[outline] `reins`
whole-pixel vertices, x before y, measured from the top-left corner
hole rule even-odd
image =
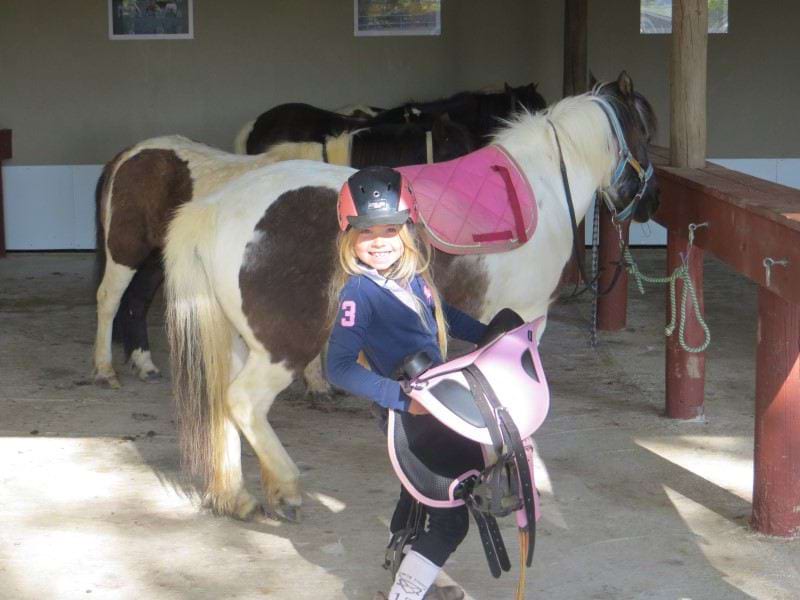
[[[568,208],[573,236],[573,251],[581,277],[585,284],[579,291],[577,282],[570,298],[578,297],[590,289],[594,290],[596,296],[606,295],[612,291],[622,273],[622,264],[618,263],[612,280],[605,290],[596,289],[599,272],[593,277],[588,276],[584,262],[581,258],[579,247],[579,234],[574,204],[563,154],[558,134],[554,123],[548,119],[548,122],[553,130],[558,151],[560,171]]]
[[[618,158],[611,184],[615,185],[623,173],[626,166],[630,165],[636,173],[640,182],[639,189],[627,206],[619,213],[606,192],[600,189],[599,193],[612,216],[612,220],[618,232],[624,253],[625,247],[620,224],[630,218],[646,190],[648,182],[652,178],[654,171],[651,163],[645,169],[631,153],[624,136],[619,120],[609,102],[596,94],[601,88],[597,88],[589,98],[599,105],[607,117],[618,146]],[[580,274],[585,284],[584,288],[579,291],[577,281],[574,290],[570,297],[577,297],[589,289],[593,290],[596,303],[597,297],[606,295],[613,290],[626,266],[623,260],[618,262],[611,281],[606,289],[600,290],[597,283],[600,273],[596,266],[596,257],[592,258],[595,269],[594,278],[589,278],[585,265],[580,255],[578,226],[567,172],[559,137],[554,123],[548,119],[554,134],[559,156],[559,166],[568,207],[573,235],[573,250]],[[595,219],[595,229],[597,226],[597,219]],[[594,203],[597,207],[597,197]]]

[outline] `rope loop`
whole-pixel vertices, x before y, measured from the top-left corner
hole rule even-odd
[[[682,257],[682,264],[677,267],[670,276],[662,277],[647,276],[640,271],[628,247],[622,247],[626,270],[635,279],[640,295],[645,293],[644,284],[669,284],[671,320],[665,328],[665,336],[670,337],[678,327],[678,340],[682,349],[689,353],[699,353],[705,351],[709,345],[711,340],[710,331],[701,313],[694,285],[689,270],[689,259],[694,239],[694,233],[697,228],[707,226],[709,223],[689,224],[689,241],[686,255]],[[690,346],[685,340],[685,327],[687,307],[687,301],[690,297],[693,305],[695,318],[702,329],[704,334],[703,342],[698,346]],[[676,319],[677,306],[676,301],[676,284],[678,280],[683,280],[683,285],[680,306],[680,318]]]

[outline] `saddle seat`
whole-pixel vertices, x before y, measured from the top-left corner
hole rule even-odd
[[[431,242],[437,249],[450,254],[493,253],[507,251],[521,246],[533,235],[538,218],[535,194],[524,174],[505,149],[498,145],[491,145],[454,160],[438,163],[397,167],[410,182],[417,198],[420,217],[430,236]]]

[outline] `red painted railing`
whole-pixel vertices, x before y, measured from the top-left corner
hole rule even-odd
[[[754,480],[752,524],[757,531],[771,535],[788,536],[800,534],[800,191],[709,164],[703,169],[676,168],[668,166],[668,152],[656,147],[652,152],[661,189],[661,206],[654,219],[668,229],[667,274],[681,263],[680,255],[688,246],[688,224],[708,223],[708,227],[696,230],[690,268],[701,309],[703,304],[703,250],[707,252],[758,284],[758,332],[756,362]],[[666,342],[666,415],[678,419],[690,419],[703,415],[705,367],[705,353],[691,354],[681,349],[674,334]],[[691,312],[687,311],[686,342],[693,347],[702,343],[703,333]],[[606,310],[624,325],[624,305],[613,294],[602,299]],[[606,235],[603,242],[611,261],[618,256],[616,235]],[[768,278],[765,263],[768,259],[774,261]],[[626,294],[626,288],[620,285],[615,295]],[[677,297],[682,292],[678,283]]]

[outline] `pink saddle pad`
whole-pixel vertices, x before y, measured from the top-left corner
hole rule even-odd
[[[534,193],[524,174],[503,148],[497,145],[491,145],[454,160],[438,163],[397,167],[410,181],[418,202],[419,213],[435,247],[450,254],[492,253],[510,250],[523,245],[533,234],[538,220],[538,212]]]

